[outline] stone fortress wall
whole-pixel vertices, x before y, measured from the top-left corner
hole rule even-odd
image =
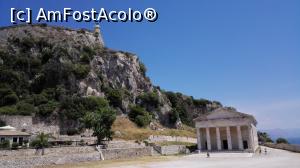
[[[50,123],[36,117],[28,116],[22,116],[18,115],[14,116],[4,115],[0,115],[0,120],[4,121],[6,124],[16,128],[18,131],[22,131],[23,130],[26,132],[34,135],[39,133],[41,132],[54,134],[52,135],[55,136],[59,135],[60,131],[60,128],[58,123],[56,122],[52,122]]]

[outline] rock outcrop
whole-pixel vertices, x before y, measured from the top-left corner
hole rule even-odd
[[[191,124],[194,117],[215,108],[216,104],[209,101],[201,104],[200,106],[195,104],[194,99],[188,96],[177,97],[181,100],[181,104],[176,104],[170,99],[170,94],[153,86],[150,80],[146,75],[146,68],[136,55],[131,53],[109,49],[104,46],[102,36],[85,29],[75,30],[59,27],[43,25],[20,25],[0,28],[0,53],[1,77],[0,88],[8,92],[3,92],[3,100],[1,98],[0,111],[1,115],[1,108],[6,107],[2,111],[6,110],[5,114],[14,115],[13,110],[19,108],[18,103],[25,103],[29,107],[34,106],[34,108],[45,111],[45,107],[40,107],[45,104],[51,107],[55,106],[54,114],[59,112],[59,103],[63,97],[70,97],[75,96],[84,97],[93,96],[109,98],[120,95],[121,100],[112,105],[118,110],[119,114],[128,114],[130,105],[140,105],[145,107],[147,111],[153,114],[154,118],[165,125],[172,126],[178,118],[185,117],[181,121],[185,124]],[[46,99],[54,99],[58,103],[50,101],[40,103],[36,100],[30,100],[35,96],[46,97]],[[78,125],[78,121],[72,124],[67,123],[72,127]],[[170,121],[172,117],[176,117],[174,122]],[[186,100],[192,101],[186,104]],[[8,96],[8,100],[4,98]]]

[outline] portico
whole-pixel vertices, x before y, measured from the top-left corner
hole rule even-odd
[[[254,117],[250,115],[238,112],[233,109],[229,108],[219,108],[219,109],[197,118],[194,120],[196,125],[197,135],[197,143],[199,151],[232,151],[230,150],[239,151],[243,151],[254,152],[258,146],[257,133],[255,125],[256,125],[256,121]]]

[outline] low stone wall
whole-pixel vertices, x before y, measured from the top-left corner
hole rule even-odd
[[[160,154],[165,155],[171,155],[180,154],[184,154],[188,152],[188,150],[185,145],[170,145],[166,146],[154,146],[154,149],[160,153]]]
[[[81,147],[72,147],[50,148],[45,148],[45,155],[42,156],[40,152],[37,155],[35,149],[30,149],[8,150],[0,150],[0,167],[11,168],[30,168],[36,166],[56,164],[61,164],[81,162],[90,161],[95,161],[100,160],[100,152],[96,151],[95,147],[89,146],[85,146]],[[141,147],[137,148],[129,148],[111,149],[107,149],[101,150],[103,154],[105,160],[123,159],[127,159],[140,157],[147,156],[151,156],[153,148],[151,147]]]
[[[46,148],[45,151],[45,155],[62,155],[78,153],[91,153],[96,151],[94,147],[90,146],[84,146],[80,147],[66,147],[50,148]],[[27,157],[32,156],[41,155],[41,151],[40,149],[37,153],[35,149],[20,149],[18,150],[0,150],[0,157],[8,156],[9,157],[17,157],[22,156]]]
[[[139,148],[129,148],[111,149],[107,149],[101,150],[103,154],[105,160],[123,159],[135,158],[140,157],[148,156],[152,156],[152,147],[141,147]]]
[[[156,142],[169,141],[184,142],[197,143],[197,139],[195,138],[187,137],[171,136],[166,136],[156,135],[152,135],[147,139],[151,142]]]
[[[50,165],[55,164],[60,164],[73,163],[89,161],[96,161],[100,159],[99,153],[97,152],[92,152],[94,153],[76,154],[63,155],[55,156],[46,156],[48,155],[42,156],[22,157],[11,158],[5,157],[0,157],[0,167],[7,168],[32,168],[38,166]]]
[[[267,143],[263,145],[269,147],[273,148],[287,150],[292,152],[296,152],[300,153],[300,145],[283,144],[282,144]]]

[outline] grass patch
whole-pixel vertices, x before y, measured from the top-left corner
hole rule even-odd
[[[112,127],[113,131],[118,131],[122,134],[118,136],[114,134],[114,139],[133,140],[139,140],[141,141],[146,139],[151,135],[159,135],[172,136],[191,137],[195,138],[196,136],[195,129],[191,127],[186,126],[185,125],[183,130],[181,130],[165,128],[162,130],[156,131],[152,130],[149,128],[140,128],[136,126],[137,125],[128,119],[129,118],[123,117],[117,117]]]

